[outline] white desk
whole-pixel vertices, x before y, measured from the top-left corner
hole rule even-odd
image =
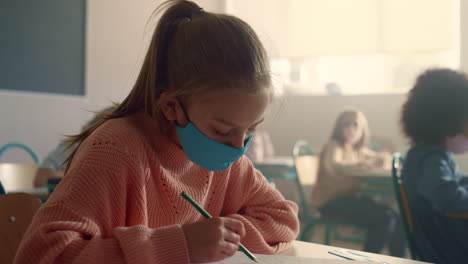
[[[329,251],[340,248],[329,246],[299,241],[294,241],[293,246],[289,249],[278,255],[303,257],[323,259],[343,259],[328,253]],[[371,258],[382,262],[386,262],[390,264],[415,264],[426,263],[407,259],[397,258],[384,255],[375,254],[353,250],[348,250],[359,254],[371,257]]]

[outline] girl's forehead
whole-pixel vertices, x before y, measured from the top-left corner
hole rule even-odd
[[[201,106],[214,105],[221,106],[227,106],[231,105],[249,103],[247,102],[253,103],[252,102],[260,104],[269,103],[269,94],[262,92],[254,93],[244,92],[241,90],[237,91],[221,90],[219,91],[208,92],[202,95],[194,97],[190,100],[194,105]]]
[[[240,126],[247,126],[264,118],[265,111],[269,101],[268,95],[260,93],[256,94],[235,92],[225,91],[227,92],[218,92],[194,99],[191,104],[193,110],[197,112],[205,118],[214,118],[223,119]]]

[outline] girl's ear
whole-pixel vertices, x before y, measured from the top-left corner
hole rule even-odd
[[[161,94],[161,98],[163,101],[161,108],[163,114],[168,121],[174,121],[177,119],[176,106],[178,102],[176,97],[169,97],[169,95],[166,91]]]
[[[163,92],[161,95],[161,99],[164,99],[163,103],[161,106],[161,110],[163,114],[168,121],[173,121],[177,124],[181,126],[186,126],[189,122],[187,118],[177,97],[172,96],[171,98],[168,92]]]

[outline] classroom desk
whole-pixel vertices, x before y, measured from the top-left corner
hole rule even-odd
[[[336,247],[317,244],[299,241],[294,241],[291,248],[278,255],[303,257],[325,259],[343,259],[328,253],[330,251],[336,249],[347,250],[349,249],[345,249]],[[376,254],[354,250],[348,250],[362,255],[371,257],[372,259],[390,264],[420,264],[425,262],[416,261],[408,259],[397,258],[384,255]]]
[[[361,193],[370,195],[371,196],[380,196],[388,198],[388,197],[393,198],[394,196],[394,190],[392,178],[391,171],[382,169],[370,169],[368,173],[364,176],[358,177],[362,187]]]
[[[283,190],[284,191],[289,188],[290,184],[283,182],[289,180],[296,178],[296,170],[292,157],[278,157],[275,158],[256,163],[254,163],[255,168],[259,170],[269,181],[274,181],[280,179],[280,184],[286,184],[285,188],[281,188],[281,186],[277,186],[279,190]],[[367,175],[359,177],[358,178],[362,185],[361,193],[374,197],[382,197],[386,199],[394,197],[394,190],[390,171],[382,169],[371,169]],[[304,178],[304,175],[300,180],[306,195],[308,196],[312,190],[312,185],[315,183],[316,175],[310,175],[310,177]],[[314,164],[310,165],[316,169],[318,166],[318,160],[316,160]],[[283,194],[286,196],[290,196],[288,192]]]
[[[265,160],[261,162],[254,163],[254,167],[260,171],[266,178],[270,180],[275,179],[294,179],[296,176],[296,171],[292,157],[277,157],[271,159]]]
[[[22,190],[18,190],[10,192],[8,193],[21,193],[21,192],[30,194],[38,198],[42,201],[44,202],[49,198],[50,194],[49,189],[48,191],[47,187],[39,187],[41,188],[26,189]]]

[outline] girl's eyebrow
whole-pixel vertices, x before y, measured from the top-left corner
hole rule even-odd
[[[214,120],[220,123],[233,127],[242,127],[240,126],[239,126],[224,119],[220,118],[215,118],[212,120]],[[257,122],[251,126],[255,126],[263,122],[264,120],[264,118],[263,118]]]

